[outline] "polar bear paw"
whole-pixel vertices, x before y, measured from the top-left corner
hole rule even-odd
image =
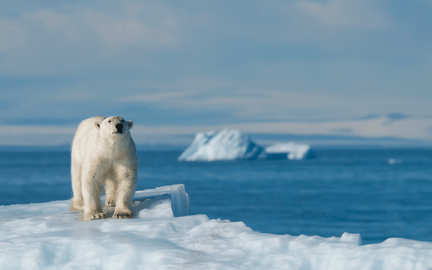
[[[107,217],[105,213],[98,213],[93,215],[92,214],[91,220],[94,220],[103,219]]]
[[[113,207],[115,207],[115,201],[113,200],[108,201],[106,202],[106,206]]]
[[[101,212],[103,213],[99,213],[89,214],[84,216],[83,220],[96,220],[103,219],[107,217],[105,213]]]
[[[128,211],[120,211],[118,212],[116,211],[113,216],[114,219],[123,219],[132,218],[133,215],[132,212]]]

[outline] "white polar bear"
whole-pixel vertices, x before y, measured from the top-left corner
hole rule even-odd
[[[137,178],[137,157],[135,144],[129,131],[133,125],[133,121],[126,121],[121,117],[107,117],[97,116],[85,120],[81,122],[77,130],[73,141],[71,155],[71,168],[73,195],[71,206],[71,211],[85,210],[84,211],[82,220],[93,220],[105,218],[106,216],[103,212],[100,197],[102,185],[106,186],[105,187],[106,198],[105,205],[110,206],[115,206],[113,218],[131,218],[133,214],[131,209]]]

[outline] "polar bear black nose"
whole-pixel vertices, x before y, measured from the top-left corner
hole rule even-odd
[[[122,133],[123,131],[123,125],[119,124],[116,124],[116,128],[119,133]]]

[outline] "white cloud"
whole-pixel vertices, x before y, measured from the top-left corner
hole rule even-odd
[[[191,137],[194,133],[212,130],[220,130],[224,128],[237,129],[247,133],[268,134],[286,134],[307,135],[332,135],[336,136],[340,135],[355,136],[366,138],[386,138],[390,137],[402,139],[415,140],[420,140],[432,142],[432,135],[430,131],[432,124],[432,118],[409,118],[389,123],[387,117],[383,117],[375,119],[350,121],[308,123],[278,122],[232,124],[226,125],[207,125],[185,126],[166,125],[164,126],[147,126],[135,124],[131,132],[136,143],[141,144],[181,144],[190,143]],[[45,145],[70,144],[77,126],[67,126],[63,127],[53,126],[0,126],[0,145]]]
[[[170,135],[182,135],[211,130],[220,130],[224,128],[234,129],[238,129],[248,133],[271,134],[286,134],[309,135],[344,135],[357,136],[369,138],[384,138],[391,137],[403,139],[422,140],[432,140],[432,136],[430,129],[432,122],[432,118],[409,118],[389,123],[387,117],[382,117],[375,119],[365,120],[330,122],[307,123],[279,122],[251,123],[220,125],[207,125],[184,127],[186,126],[159,126],[155,127],[138,125],[133,132],[138,136],[157,135],[157,134]]]
[[[19,16],[0,16],[0,57],[2,57],[2,64],[0,68],[0,75],[29,75],[42,74],[51,76],[57,73],[68,74],[72,71],[81,72],[85,69],[89,70],[126,65],[131,65],[131,61],[142,62],[154,52],[174,48],[180,43],[181,37],[182,25],[185,20],[179,13],[163,3],[143,2],[118,2],[119,9],[114,11],[91,7],[71,6],[55,9],[49,9],[23,10]]]
[[[0,18],[0,76],[11,82],[6,91],[10,93],[2,102],[16,105],[3,107],[3,117],[49,117],[53,114],[66,118],[79,117],[107,108],[118,109],[119,98],[126,113],[131,102],[130,115],[139,115],[138,111],[147,109],[152,113],[151,122],[169,123],[183,121],[171,116],[189,116],[188,123],[198,120],[202,123],[217,121],[237,122],[264,121],[320,121],[332,119],[351,119],[362,115],[395,111],[418,115],[426,114],[430,107],[430,49],[428,36],[422,34],[424,50],[417,50],[419,44],[403,31],[410,16],[399,10],[403,18],[389,15],[393,10],[385,9],[389,1],[357,0],[250,1],[246,10],[241,3],[234,1],[214,3],[143,1],[97,0],[83,7],[83,1],[61,1],[39,4],[29,1],[24,5],[12,1],[3,8],[13,7],[12,12],[2,10]],[[281,13],[280,2],[286,3],[285,8]],[[83,111],[85,105],[95,110]],[[98,106],[86,104],[89,100]],[[413,20],[413,26],[421,26]],[[418,32],[426,29],[419,27]]]
[[[27,126],[25,125],[16,126],[10,125],[3,125],[0,129],[0,134],[1,136],[10,135],[21,135],[25,134],[44,135],[64,135],[73,134],[77,128],[71,127],[46,126],[41,126],[31,125]]]
[[[2,51],[4,52],[9,50],[15,47],[22,47],[25,43],[25,38],[27,33],[27,29],[14,20],[9,20],[1,19],[0,22],[0,56]]]
[[[45,9],[40,9],[42,10],[37,10],[33,12],[29,12],[27,11],[22,14],[22,18],[25,19],[29,19],[33,21],[33,23],[42,23],[45,28],[49,31],[51,32],[63,27],[68,26],[73,22],[72,18],[68,15]]]
[[[381,28],[389,25],[390,23],[388,16],[375,5],[376,1],[340,0],[330,0],[325,3],[321,3],[310,1],[298,1],[290,5],[291,11],[304,16],[309,20],[314,21],[323,26],[350,29],[372,29]]]
[[[143,44],[147,45],[152,44],[156,45],[161,44],[169,44],[175,42],[176,36],[173,32],[176,28],[177,24],[172,17],[166,17],[161,20],[157,26],[153,27],[147,25],[145,21],[131,18],[119,18],[111,17],[101,12],[96,12],[90,9],[84,15],[87,25],[100,40],[101,44],[107,46],[114,48],[121,48],[126,45],[137,44]]]
[[[153,93],[143,94],[122,98],[119,100],[126,102],[143,102],[147,103],[154,102],[165,102],[170,101],[174,99],[183,98],[187,96],[192,95],[192,93],[187,93],[180,91],[176,91],[178,92],[169,92]]]
[[[143,7],[143,4],[136,2],[127,2],[125,5],[126,15],[127,13],[127,18],[132,19],[134,19],[135,15],[141,11]]]
[[[264,120],[262,119],[285,120],[290,119],[293,111],[309,109],[315,111],[321,111],[338,103],[340,99],[321,94],[315,93],[313,97],[309,94],[291,90],[289,86],[279,88],[269,84],[260,87],[243,84],[234,83],[212,80],[208,80],[206,84],[200,80],[196,81],[189,81],[178,83],[172,83],[170,87],[165,86],[165,88],[175,88],[178,84],[177,90],[161,90],[155,93],[145,93],[126,97],[120,100],[126,102],[136,102],[146,104],[156,103],[160,108],[177,109],[181,111],[213,111],[230,112],[233,118],[238,119],[249,119]],[[197,88],[197,84],[202,86]]]

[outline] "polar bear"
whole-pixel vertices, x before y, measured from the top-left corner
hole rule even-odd
[[[131,209],[137,178],[137,167],[138,163],[135,144],[131,137],[130,130],[133,125],[133,121],[126,121],[121,117],[107,117],[97,116],[85,120],[81,122],[77,130],[72,144],[71,159],[71,173],[72,179],[73,197],[71,205],[71,211],[84,210],[82,220],[93,220],[107,218],[103,212],[100,197],[100,193],[104,184],[106,196],[105,205],[110,206],[115,206],[113,218],[121,219],[126,218],[131,218],[133,214]]]

